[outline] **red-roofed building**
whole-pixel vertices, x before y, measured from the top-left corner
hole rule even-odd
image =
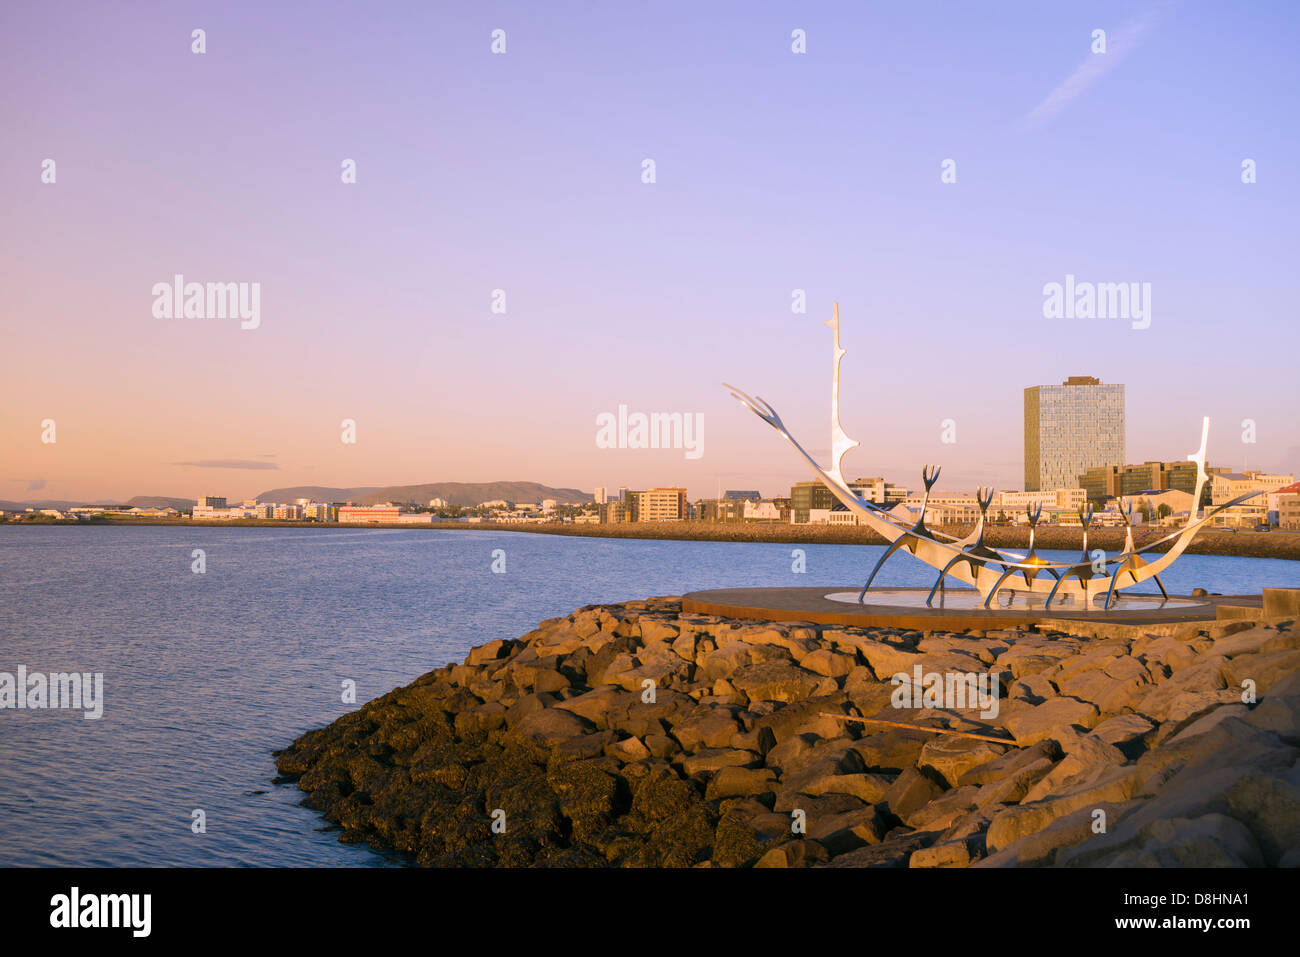
[[[1278,517],[1278,527],[1282,529],[1300,530],[1300,481],[1279,489],[1269,494],[1270,510],[1276,509]]]

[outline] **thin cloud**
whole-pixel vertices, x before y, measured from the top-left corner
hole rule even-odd
[[[1150,10],[1142,16],[1123,25],[1113,32],[1107,30],[1106,53],[1088,53],[1078,67],[1027,115],[1026,122],[1031,126],[1040,125],[1055,117],[1112,71],[1140,45],[1145,35],[1159,20],[1168,6],[1163,4]]]
[[[279,466],[275,463],[250,460],[226,459],[206,460],[170,463],[176,466],[217,469],[279,470]]]
[[[28,479],[15,478],[10,480],[12,482],[21,483],[25,483],[27,491],[35,491],[44,489],[46,485],[46,480],[42,478]]]

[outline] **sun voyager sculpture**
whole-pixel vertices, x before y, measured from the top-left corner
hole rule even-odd
[[[1251,491],[1205,511],[1201,518],[1196,517],[1207,475],[1205,463],[1210,418],[1203,418],[1199,451],[1186,457],[1197,464],[1197,478],[1188,520],[1184,527],[1139,548],[1134,546],[1131,499],[1120,503],[1128,524],[1125,543],[1120,554],[1088,553],[1087,538],[1093,515],[1092,505],[1080,508],[1079,517],[1083,532],[1083,551],[1078,562],[1052,562],[1038,556],[1034,542],[1041,506],[1028,511],[1030,542],[1025,554],[993,549],[983,541],[988,508],[993,498],[993,489],[980,488],[976,495],[981,515],[970,535],[960,539],[925,527],[929,494],[941,471],[924,465],[922,474],[925,491],[918,520],[905,522],[882,507],[860,497],[846,482],[841,468],[845,454],[862,443],[849,438],[841,426],[839,411],[840,364],[847,351],[840,346],[839,310],[836,302],[832,319],[825,322],[833,331],[830,465],[824,469],[785,428],[778,413],[765,401],[724,383],[730,394],[776,430],[799,453],[830,492],[865,525],[884,537],[890,544],[866,580],[856,600],[862,604],[874,578],[888,557],[903,549],[940,572],[925,601],[929,607],[947,578],[975,587],[987,609],[1001,590],[1020,591],[1046,596],[1043,607],[1077,602],[1086,608],[1104,594],[1103,608],[1109,610],[1118,590],[1152,579],[1167,600],[1168,594],[1158,575],[1173,563],[1217,513],[1263,493]],[[1162,554],[1160,547],[1173,542]]]

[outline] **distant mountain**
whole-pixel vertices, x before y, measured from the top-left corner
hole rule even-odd
[[[125,503],[129,507],[168,507],[183,511],[192,509],[197,501],[192,498],[179,498],[163,496],[135,496]]]
[[[308,486],[273,489],[259,494],[256,501],[288,503],[300,498],[323,502],[351,502],[366,505],[391,501],[395,503],[414,502],[423,506],[436,497],[454,505],[473,506],[485,501],[502,500],[518,503],[539,503],[545,499],[553,499],[562,504],[579,504],[593,501],[593,494],[570,488],[555,488],[532,482],[454,483],[450,482],[400,486],[343,488]]]
[[[196,501],[191,498],[178,498],[162,496],[136,496],[125,502],[114,500],[81,501],[57,500],[35,500],[20,502],[0,499],[0,511],[22,511],[29,507],[39,509],[45,508],[64,509],[76,506],[117,506],[124,505],[128,507],[170,507],[180,510],[192,509]]]
[[[64,509],[75,506],[86,504],[78,501],[48,500],[37,500],[21,502],[9,500],[0,500],[0,511],[22,511],[28,508],[43,509],[43,508]]]

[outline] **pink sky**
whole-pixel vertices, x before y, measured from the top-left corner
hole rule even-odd
[[[417,6],[370,15],[339,5],[311,17],[236,4],[218,9],[172,6],[127,22],[97,5],[21,9],[1,31],[0,280],[4,340],[1,499],[123,499],[137,494],[246,498],[275,486],[524,480],[569,487],[685,485],[693,498],[736,487],[783,495],[806,474],[778,437],[726,395],[723,380],[768,399],[811,451],[826,453],[831,300],[840,300],[844,343],[843,426],[862,443],[844,470],[916,486],[922,462],[942,464],[944,489],[1022,485],[1023,388],[1085,374],[1127,385],[1128,459],[1182,459],[1197,446],[1201,415],[1212,416],[1210,464],[1298,472],[1294,271],[1297,221],[1294,14],[1286,10],[1166,20],[1146,29],[1140,45],[1080,93],[1053,97],[1084,57],[1094,15],[1077,10],[957,11],[940,24],[916,11],[799,14],[812,39],[806,57],[789,52],[790,14],[767,10],[737,18],[680,7],[655,14],[567,8],[546,17],[524,6],[436,15]],[[1134,331],[1125,320],[1044,320],[1042,286],[1065,277],[1153,284],[1152,327]],[[179,273],[192,280],[261,283],[261,326],[243,331],[236,320],[154,318],[152,287]],[[596,447],[596,415],[618,409],[704,414],[704,455]],[[490,54],[489,31],[506,24],[508,54]],[[1251,97],[1226,94],[1244,71],[1253,76]],[[1242,156],[1258,162],[1259,182],[1240,183]],[[207,54],[190,52],[192,27],[207,28]],[[940,162],[957,157],[958,182],[940,183]],[[357,159],[358,183],[340,182],[343,159]],[[808,313],[790,312],[794,288],[807,289]],[[956,419],[958,443],[940,443],[941,422]],[[357,421],[357,444],[340,442],[342,419]],[[656,159],[657,183],[641,182],[642,159]],[[1112,3],[1096,14],[1120,25],[1125,6]],[[57,161],[57,183],[40,182],[45,158]],[[496,288],[507,290],[507,314],[489,309]],[[57,442],[42,444],[42,420],[56,420]],[[1242,443],[1242,420],[1255,420],[1257,443]]]

